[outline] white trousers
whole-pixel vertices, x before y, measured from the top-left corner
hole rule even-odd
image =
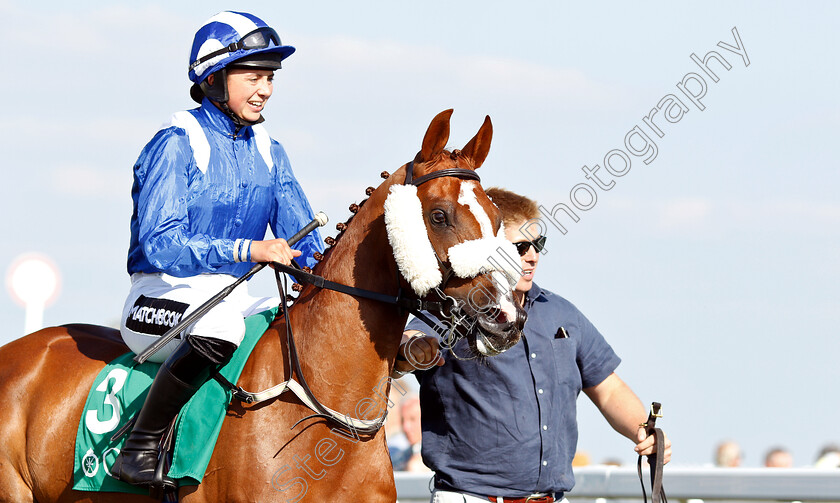
[[[430,503],[487,503],[490,501],[486,498],[479,498],[471,495],[455,492],[438,490],[434,490],[431,498]]]
[[[204,274],[183,279],[161,273],[152,274],[136,273],[131,276],[131,288],[125,303],[121,321],[120,330],[123,340],[132,351],[138,354],[202,304],[236,280],[234,276],[222,274]],[[245,332],[244,318],[279,305],[279,297],[253,297],[249,294],[246,281],[235,289],[222,301],[182,333],[225,340],[240,345]],[[163,362],[182,341],[179,335],[151,357],[150,361]]]

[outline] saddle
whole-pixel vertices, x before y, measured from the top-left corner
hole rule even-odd
[[[139,411],[160,364],[149,362],[138,364],[133,361],[134,353],[126,353],[106,365],[93,381],[77,431],[74,464],[74,489],[84,491],[147,494],[147,489],[122,482],[110,476],[108,471],[131,428],[134,415]],[[161,443],[158,470],[161,482],[157,497],[166,496],[162,490],[168,477],[176,481],[179,486],[200,484],[208,465],[229,404],[235,395],[226,383],[235,383],[253,349],[277,313],[277,308],[246,318],[245,338],[229,363],[218,372],[218,378],[209,380],[182,409]]]

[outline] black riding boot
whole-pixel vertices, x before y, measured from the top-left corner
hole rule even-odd
[[[155,470],[158,463],[158,446],[169,425],[184,406],[217,367],[226,364],[230,359],[237,346],[227,341],[190,335],[184,340],[162,365],[156,375],[130,434],[110,470],[112,476],[122,481],[139,486],[151,486],[153,481]],[[164,485],[174,489],[177,485],[170,479],[164,476]]]

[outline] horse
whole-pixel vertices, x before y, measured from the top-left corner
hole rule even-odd
[[[494,280],[491,270],[453,264],[457,249],[474,255],[478,241],[503,238],[500,213],[484,192],[475,173],[487,156],[493,134],[489,116],[462,150],[447,150],[451,109],[434,117],[424,136],[419,154],[384,180],[377,188],[368,188],[368,197],[346,223],[339,223],[339,239],[327,238],[329,247],[312,272],[331,281],[396,297],[407,291],[412,298],[438,299],[448,312],[458,306],[461,316],[475,321],[481,337],[472,347],[503,350],[518,342],[525,317],[520,305],[503,305],[510,297],[510,284]],[[394,502],[397,496],[383,429],[362,435],[337,427],[333,420],[314,414],[296,396],[286,393],[255,405],[234,400],[230,403],[212,456],[201,485],[179,487],[179,499],[185,503],[265,501],[335,501]],[[5,403],[0,412],[0,503],[57,502],[153,501],[147,495],[83,492],[72,490],[73,451],[75,435],[92,380],[107,362],[128,351],[116,330],[92,325],[75,324],[44,329],[0,347],[0,392]],[[304,284],[285,316],[278,316],[254,348],[237,383],[244,389],[263,389],[292,378],[295,372],[287,361],[289,346],[286,322],[295,338],[301,375],[319,402],[348,416],[377,417],[387,409],[391,374],[408,312],[401,306]],[[386,207],[394,201],[417,207],[417,214],[398,216],[389,223]],[[392,197],[393,193],[414,188],[416,196]],[[413,221],[414,227],[400,228],[402,217]],[[415,250],[418,239],[433,255]],[[434,266],[418,273],[417,268],[431,259]]]

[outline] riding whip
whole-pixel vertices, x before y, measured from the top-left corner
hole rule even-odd
[[[208,300],[189,315],[185,317],[175,326],[170,329],[156,341],[135,357],[134,361],[141,364],[167,344],[190,325],[196,321],[217,305],[225,298],[238,286],[268,265],[268,263],[257,263],[246,274]],[[324,212],[318,212],[313,220],[309,222],[306,226],[286,241],[291,246],[307,235],[314,229],[327,223],[328,217]]]

